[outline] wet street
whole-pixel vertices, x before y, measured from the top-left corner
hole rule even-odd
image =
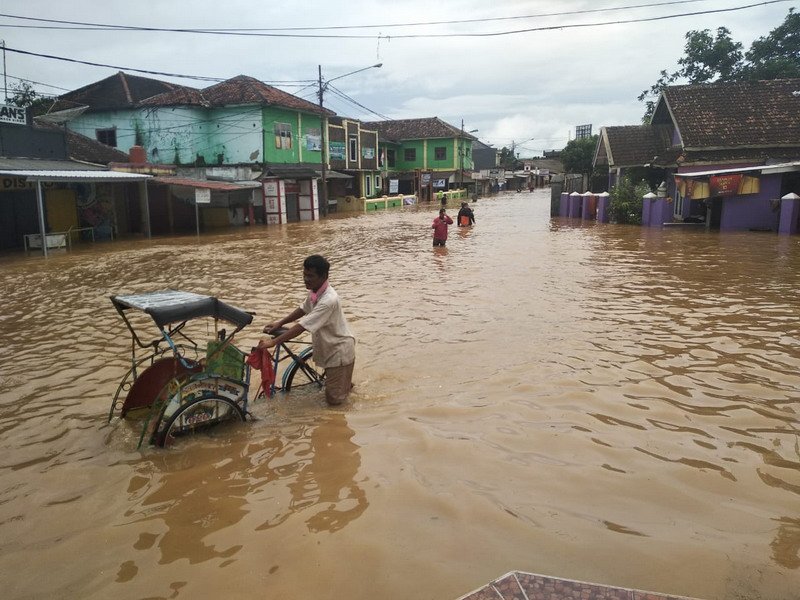
[[[103,243],[49,256],[0,255],[0,567],[4,598],[453,599],[515,569],[553,576],[715,600],[798,600],[800,589],[800,237],[588,224],[549,218],[549,189],[478,200],[474,229],[452,229],[446,248],[431,248],[431,224],[437,207],[412,207],[310,223],[174,238]],[[358,340],[354,395],[345,409],[326,408],[321,394],[299,391],[253,406],[257,420],[213,437],[199,436],[168,450],[136,449],[139,432],[134,423],[106,420],[112,396],[129,363],[130,337],[108,296],[170,288],[210,294],[258,315],[236,340],[243,349],[256,343],[262,324],[291,311],[303,299],[302,258],[314,252],[331,260],[331,279]]]

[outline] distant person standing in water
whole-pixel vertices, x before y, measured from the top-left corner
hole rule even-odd
[[[461,208],[457,216],[457,225],[460,227],[465,227],[473,225],[475,222],[474,214],[473,210],[469,207],[467,202],[461,202]]]
[[[448,226],[453,224],[453,220],[446,214],[446,208],[441,208],[439,212],[439,216],[435,218],[432,225],[433,230],[433,246],[445,246],[448,234]]]

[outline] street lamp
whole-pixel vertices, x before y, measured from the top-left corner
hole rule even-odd
[[[463,188],[463,179],[464,157],[464,121],[462,118],[461,123],[461,132],[459,148],[460,167],[459,172],[459,188]],[[475,133],[479,131],[478,129],[468,130],[469,134]]]
[[[322,215],[327,217],[328,211],[327,184],[327,144],[326,140],[327,126],[327,120],[324,113],[323,102],[324,93],[330,82],[364,71],[373,68],[378,68],[382,67],[382,62],[377,64],[362,68],[333,78],[327,81],[323,84],[321,65],[318,65],[318,92],[321,126],[321,191],[320,196]]]

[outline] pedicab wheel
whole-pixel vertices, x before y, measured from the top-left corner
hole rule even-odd
[[[313,351],[309,350],[298,355],[303,359],[303,364],[298,361],[294,361],[287,369],[283,379],[283,390],[288,391],[295,387],[295,388],[315,383],[322,388],[324,377],[324,369],[317,366],[313,359]]]
[[[246,421],[246,416],[238,404],[227,398],[215,396],[209,396],[194,399],[182,406],[171,416],[156,437],[156,445],[163,447],[171,446],[177,439],[196,433],[210,429],[222,423],[241,422]]]

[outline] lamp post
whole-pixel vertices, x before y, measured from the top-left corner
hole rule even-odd
[[[323,216],[327,216],[328,212],[327,183],[327,120],[324,113],[323,101],[324,93],[330,82],[373,68],[378,68],[382,67],[382,62],[377,64],[362,68],[330,79],[323,83],[321,65],[318,65],[318,93],[321,127],[321,188],[320,195],[321,211]]]
[[[461,123],[461,133],[459,141],[459,157],[460,161],[459,170],[459,188],[463,188],[463,179],[464,157],[464,121],[462,118]],[[474,129],[466,132],[470,134],[475,133],[479,131],[478,129]]]

